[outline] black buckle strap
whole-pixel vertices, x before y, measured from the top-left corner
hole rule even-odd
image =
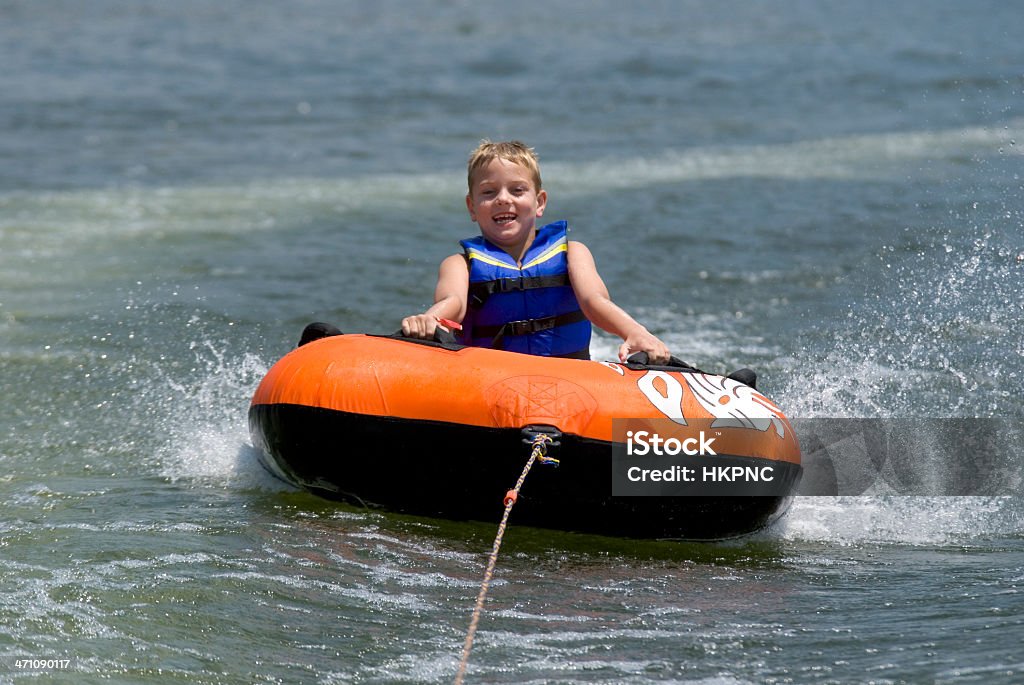
[[[493,286],[492,293],[499,292],[497,293],[519,291],[526,289],[525,277],[507,277],[498,279],[492,282]]]
[[[540,288],[565,286],[570,284],[569,274],[557,274],[559,275],[526,277],[526,276],[500,278],[495,280],[471,283],[469,289],[469,294],[474,305],[481,306],[491,294],[522,291]]]
[[[520,336],[545,330],[553,329],[555,326],[555,316],[550,316],[537,319],[533,319],[516,321],[506,323],[503,328],[503,332],[507,335],[514,336]]]
[[[586,317],[581,310],[575,310],[564,314],[510,322],[501,325],[481,326],[474,326],[471,333],[475,337],[494,337],[495,347],[505,335],[520,336],[586,320]]]

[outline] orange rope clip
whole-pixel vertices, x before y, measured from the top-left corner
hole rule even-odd
[[[513,490],[509,490],[506,494],[504,501],[504,505],[507,506],[516,502],[518,494]]]

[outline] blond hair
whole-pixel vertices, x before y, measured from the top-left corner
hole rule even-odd
[[[495,159],[500,159],[525,167],[530,173],[535,186],[534,190],[538,192],[542,189],[542,184],[538,158],[534,150],[518,140],[495,142],[484,139],[469,156],[467,179],[470,192],[472,192],[473,177],[475,173]]]

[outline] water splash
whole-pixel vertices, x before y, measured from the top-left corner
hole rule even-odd
[[[161,475],[174,481],[187,480],[216,483],[239,489],[255,488],[273,490],[289,489],[283,483],[272,477],[259,465],[257,455],[249,440],[246,413],[253,389],[269,368],[256,354],[248,353],[232,357],[211,341],[193,342],[190,347],[199,372],[191,382],[165,376],[160,386],[160,405],[165,413],[155,423],[166,433],[159,450]]]
[[[860,496],[856,497],[797,497],[789,512],[767,534],[772,537],[795,541],[809,541],[845,545],[878,544],[935,545],[968,544],[979,540],[1024,535],[1024,502],[1018,497],[928,497]]]
[[[859,282],[851,278],[845,319],[828,323],[828,331],[808,331],[804,350],[829,350],[823,359],[794,359],[790,385],[783,389],[783,400],[790,414],[799,416],[936,417],[995,417],[1024,415],[1024,375],[1020,370],[1024,355],[1024,299],[1019,296],[1024,260],[1018,259],[1024,217],[1007,189],[995,190],[986,200],[950,210],[950,224],[905,231],[889,244],[880,246]]]

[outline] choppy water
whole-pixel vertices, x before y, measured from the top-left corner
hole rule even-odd
[[[285,489],[260,471],[249,444],[244,414],[254,386],[310,319],[330,320],[351,331],[387,332],[428,302],[437,262],[474,230],[462,207],[465,155],[481,137],[522,137],[540,151],[552,218],[567,218],[594,253],[615,299],[670,343],[677,355],[709,370],[753,366],[766,392],[792,416],[1024,417],[1024,204],[1022,197],[1024,48],[1015,33],[1024,13],[1015,3],[648,3],[636,10],[614,3],[363,3],[0,2],[0,369],[5,399],[0,421],[0,682],[370,683],[451,681],[495,526],[415,519],[345,508]],[[778,527],[752,539],[717,545],[637,543],[516,528],[514,516],[470,663],[469,682],[676,682],[680,683],[1019,682],[1024,678],[1024,509],[1019,498],[864,497],[798,499]],[[68,670],[19,670],[18,658],[69,659]],[[615,345],[605,337],[596,350],[610,357]]]

